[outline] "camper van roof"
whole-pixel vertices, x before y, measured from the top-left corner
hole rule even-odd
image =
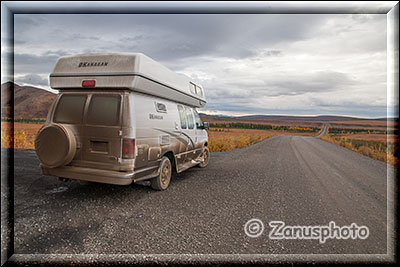
[[[138,76],[169,88],[193,98],[201,102],[198,106],[202,106],[206,103],[203,90],[201,86],[193,82],[188,76],[174,72],[161,64],[141,53],[91,53],[60,57],[57,62],[50,76],[50,84],[53,89],[73,89],[82,88],[82,81],[88,79],[96,79],[96,88],[124,88],[133,90],[137,90],[137,79],[133,78]],[[155,93],[157,96],[157,92],[145,92],[148,93]]]

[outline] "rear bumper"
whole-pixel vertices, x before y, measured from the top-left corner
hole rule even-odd
[[[80,180],[95,182],[110,184],[121,185],[128,185],[132,183],[134,179],[135,172],[123,172],[104,170],[88,168],[72,166],[66,166],[55,168],[47,168],[40,165],[43,174],[48,175]]]

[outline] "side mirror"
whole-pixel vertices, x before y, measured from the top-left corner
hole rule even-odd
[[[209,123],[207,122],[203,122],[203,129],[209,129]]]

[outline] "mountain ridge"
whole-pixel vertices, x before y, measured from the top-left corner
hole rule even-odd
[[[27,119],[40,118],[46,118],[49,109],[57,94],[38,88],[30,86],[21,86],[12,82],[6,82],[1,85],[1,109],[2,117],[12,117],[12,111],[14,111],[14,118],[23,118]],[[14,92],[14,96],[12,100],[12,90]]]

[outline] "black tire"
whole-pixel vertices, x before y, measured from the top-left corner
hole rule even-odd
[[[198,167],[203,168],[204,168],[208,165],[210,157],[210,153],[208,147],[204,147],[201,157],[203,160],[199,165],[198,163]]]
[[[172,166],[171,162],[168,157],[164,156],[161,161],[160,166],[160,172],[158,176],[152,179],[151,180],[151,185],[153,189],[161,191],[167,189],[170,183],[172,175]]]

